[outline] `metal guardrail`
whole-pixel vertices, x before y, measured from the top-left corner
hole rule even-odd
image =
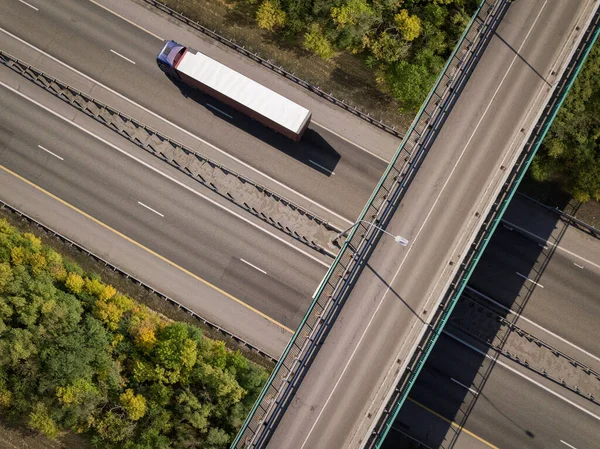
[[[521,196],[554,213],[558,215],[566,221],[571,225],[580,229],[584,230],[591,235],[596,238],[600,238],[600,229],[598,229],[556,207],[553,207],[545,204],[540,201],[525,194],[520,192],[516,193]]]
[[[232,445],[235,448],[261,448],[265,446],[312,360],[316,354],[320,343],[335,320],[336,315],[350,291],[380,234],[369,222],[384,226],[391,218],[397,204],[426,154],[429,146],[455,101],[488,38],[508,4],[506,0],[483,0],[468,25],[396,153],[359,217],[362,221],[351,230],[336,259],[323,279],[303,320],[288,345]]]
[[[84,113],[146,151],[162,160],[178,170],[264,222],[316,251],[333,258],[335,248],[324,240],[323,236],[331,238],[341,230],[336,226],[287,198],[259,183],[205,156],[110,106],[99,101],[87,94],[78,90],[0,49],[0,62],[25,78]],[[232,185],[231,180],[223,182],[221,178],[231,176],[240,182]],[[209,170],[200,168],[209,166]]]
[[[397,137],[402,138],[403,136],[400,132],[396,131],[394,126],[390,126],[375,118],[370,116],[370,113],[364,113],[356,107],[343,100],[338,99],[330,93],[325,92],[320,87],[315,86],[308,82],[287,71],[282,67],[274,64],[258,55],[258,53],[250,51],[243,46],[239,45],[232,39],[227,39],[215,31],[205,27],[198,22],[193,21],[182,14],[174,10],[168,6],[156,0],[143,0],[147,3],[182,22],[188,26],[214,39],[241,54],[256,62],[302,87],[320,96],[320,97],[362,119],[384,131]]]
[[[530,138],[512,170],[504,187],[493,205],[451,285],[449,290],[437,311],[432,321],[431,331],[421,340],[418,352],[414,354],[405,373],[386,407],[386,413],[381,417],[365,448],[380,449],[397,415],[418,375],[450,316],[468,281],[510,202],[520,182],[528,169],[548,130],[592,47],[600,34],[600,9],[596,9],[595,14],[567,68],[561,78],[543,114],[538,121]]]
[[[186,312],[205,325],[257,353],[273,362],[277,362],[276,358],[231,332],[206,319],[200,315],[158,290],[154,288],[122,269],[111,263],[60,233],[56,231],[0,199],[0,208],[7,209],[14,214],[19,216],[67,244],[76,248],[90,257],[108,267],[113,271],[118,273],[124,277],[130,279],[150,292],[153,293],[170,304]]]

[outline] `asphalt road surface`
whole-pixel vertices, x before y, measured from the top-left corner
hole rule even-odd
[[[344,120],[356,128],[351,134],[370,139],[361,145],[313,124],[300,143],[296,144],[213,99],[186,87],[173,84],[157,67],[155,59],[163,44],[161,40],[90,2],[85,1],[59,0],[48,2],[37,0],[29,2],[36,10],[15,0],[9,0],[0,7],[0,44],[6,52],[16,41],[7,32],[40,49],[148,109],[271,177],[280,181],[346,219],[351,220],[358,215],[398,145],[400,140],[321,100],[315,102],[315,96],[261,67],[205,38],[199,38],[189,33],[182,35],[182,30],[170,21],[142,8],[142,15],[153,20],[154,32],[166,38],[176,38],[238,69],[307,107],[317,107],[313,112],[314,120],[335,127],[336,123]],[[29,52],[18,52],[17,57],[30,58]],[[132,16],[135,22],[141,17]],[[140,7],[131,3],[130,8]]]
[[[409,239],[409,246],[402,247],[386,236],[382,237],[277,428],[269,444],[273,448],[358,448],[372,427],[436,308],[480,223],[502,184],[501,166],[512,164],[525,142],[521,128],[531,129],[551,90],[555,75],[565,63],[573,32],[581,19],[591,17],[587,1],[538,0],[513,2],[483,55],[386,230]]]
[[[545,383],[530,372],[518,370],[494,362],[448,336],[444,335],[440,338],[411,393],[410,399],[402,409],[386,442],[385,449],[397,447],[402,436],[407,434],[431,448],[462,449],[489,448],[506,449],[518,448],[527,449],[600,449],[600,407],[584,403],[579,407],[569,403],[572,399],[569,392],[555,385]],[[466,430],[459,432],[459,424]],[[591,416],[580,408],[591,411]]]
[[[204,191],[200,184],[187,189],[166,176],[159,169],[154,171],[5,88],[0,87],[0,127],[2,138],[0,149],[0,164],[177,264],[215,285],[288,328],[295,328],[303,316],[311,295],[326,269],[328,263],[315,258],[307,247],[303,254],[292,244],[274,238],[272,232],[238,218],[244,211],[230,211],[194,193]],[[3,190],[3,198],[10,203],[12,191]],[[136,147],[124,145],[129,154],[136,154]],[[69,236],[68,226],[61,232]]]

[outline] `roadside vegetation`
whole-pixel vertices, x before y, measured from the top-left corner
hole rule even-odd
[[[563,189],[577,200],[583,202],[591,200],[600,201],[600,45],[596,44],[590,53],[580,73],[574,83],[530,168],[531,175],[536,181],[550,182],[559,182]]]
[[[3,218],[0,222],[0,415],[2,419],[22,424],[52,440],[68,432],[85,434],[94,447],[134,449],[159,448],[225,448],[230,443],[266,379],[267,370],[248,361],[240,352],[228,350],[223,342],[206,338],[198,328],[185,323],[172,321],[140,304],[81,268],[44,244],[33,233],[20,233]]]
[[[364,110],[397,126],[406,127],[424,99],[478,4],[478,0],[198,0],[165,0],[168,5],[192,19],[210,28],[215,28],[226,37],[232,37],[239,43],[269,59],[340,98],[349,100]]]

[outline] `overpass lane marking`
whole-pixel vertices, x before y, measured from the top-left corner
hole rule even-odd
[[[62,161],[64,161],[64,158],[58,155],[51,151],[40,145],[38,145],[38,149],[39,148],[57,158]]]
[[[563,440],[560,440],[561,443],[572,449],[577,449],[577,448],[568,443]]]
[[[578,409],[596,420],[600,421],[600,416],[597,415],[578,404],[554,391],[542,384],[511,367],[499,358],[493,357],[478,348],[477,348],[459,337],[455,336],[444,329],[443,333],[449,337],[461,343],[470,349],[491,360],[508,370],[531,383],[539,387],[559,399]]]
[[[481,292],[467,285],[465,288],[487,300],[489,302],[509,313],[517,315],[519,319],[525,321],[530,324],[536,327],[549,335],[557,339],[589,357],[599,362],[600,362],[600,357],[594,355],[580,347],[560,336],[545,328],[517,312],[516,312]]]
[[[119,14],[113,11],[101,4],[94,0],[88,0],[92,3],[110,13],[118,17],[128,23],[143,31],[159,40],[164,41],[165,39],[153,33],[147,29],[141,26]]]
[[[0,169],[32,187],[63,205],[74,211],[129,242],[175,268],[197,280],[258,315],[288,332],[293,333],[294,331],[286,326],[246,303],[230,294],[206,280],[179,265],[140,243],[92,216],[43,188],[0,164]]]
[[[149,210],[158,215],[164,218],[164,215],[156,210],[145,204],[139,201],[138,200],[138,204]]]
[[[109,92],[145,112],[160,120],[179,131],[209,147],[215,151],[275,184],[301,198],[349,225],[355,222],[340,215],[314,200],[304,195],[283,183],[245,162],[228,153],[224,150],[179,126],[156,113],[148,109],[116,91],[62,61],[19,37],[0,27],[0,31],[12,38],[43,55],[48,58]]]
[[[545,0],[513,58],[487,105],[466,144],[463,148],[457,160],[449,174],[415,236],[412,240],[410,245],[404,255],[391,281],[382,296],[376,308],[363,331],[355,347],[349,357],[341,373],[308,433],[300,449],[303,449],[331,399],[363,341],[376,316],[409,255],[435,208],[448,184],[453,176],[466,151],[490,108],[526,42],[539,19],[549,0]],[[397,365],[395,359],[384,377],[384,382]],[[418,323],[416,319],[408,332],[410,334]],[[427,299],[426,304],[430,299],[435,289],[433,289]],[[420,334],[422,334],[428,325],[423,325]],[[360,425],[363,423],[367,416],[363,416]],[[368,407],[372,406],[376,399],[374,399]]]
[[[499,448],[486,440],[457,423],[451,420],[436,412],[430,408],[419,402],[409,396],[407,400],[411,402],[426,411],[437,417],[447,423],[461,432],[464,432],[487,446],[493,449],[499,449]]]
[[[36,11],[38,11],[40,10],[36,7],[30,4],[23,0],[17,0],[21,3]]]
[[[325,267],[329,269],[329,264],[275,234],[234,211],[226,207],[175,178],[161,171],[155,167],[133,155],[75,122],[68,119],[44,105],[22,93],[1,81],[0,85],[27,100],[58,118],[75,127],[81,131],[98,140],[104,144],[135,161],[154,172],[166,178],[186,190],[203,199],[218,208],[224,211],[266,234],[283,244],[293,249]]]

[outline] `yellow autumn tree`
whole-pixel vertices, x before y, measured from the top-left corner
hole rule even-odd
[[[261,28],[265,29],[269,31],[274,31],[285,26],[287,18],[286,13],[281,9],[278,0],[266,0],[262,2],[257,11],[256,17],[257,25]]]
[[[422,30],[421,21],[416,15],[410,15],[406,9],[404,9],[394,16],[394,21],[398,30],[402,35],[403,39],[409,42],[415,39],[420,36]]]

